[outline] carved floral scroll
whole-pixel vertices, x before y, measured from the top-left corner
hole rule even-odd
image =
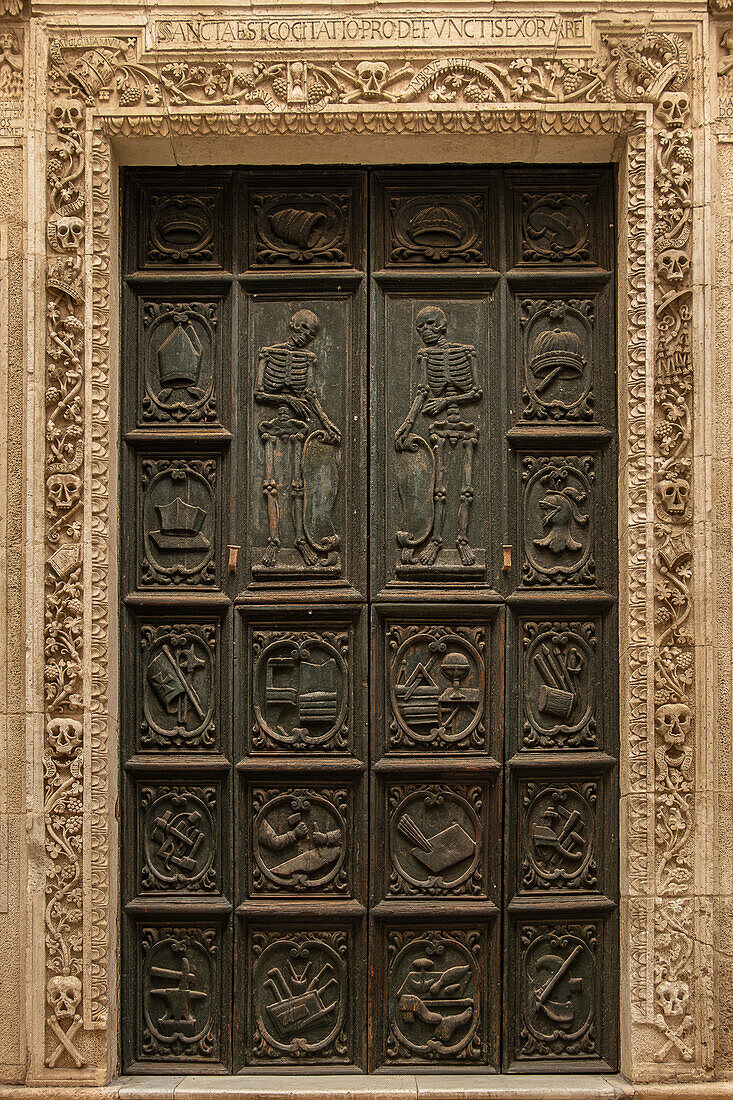
[[[705,1017],[705,961],[700,959],[694,897],[695,737],[692,549],[692,161],[688,45],[679,35],[658,32],[604,37],[596,56],[402,56],[297,57],[271,62],[241,54],[233,61],[144,56],[138,37],[67,37],[50,43],[47,180],[45,741],[43,750],[46,844],[45,988],[47,1073],[85,1068],[85,1033],[106,1027],[108,939],[107,688],[109,519],[109,138],[120,133],[142,138],[156,134],[534,132],[550,135],[617,133],[626,135],[626,389],[620,398],[627,469],[621,502],[627,543],[622,610],[627,619],[626,718],[628,818],[628,960],[632,1021],[656,1034],[653,1061],[705,1070],[705,1045],[694,1022]],[[650,181],[654,203],[652,239],[647,208]],[[649,597],[647,570],[653,560],[653,598]],[[654,279],[654,301],[647,303],[648,274]],[[653,367],[653,404],[646,384]]]

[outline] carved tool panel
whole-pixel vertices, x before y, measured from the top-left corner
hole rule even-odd
[[[616,487],[612,179],[606,170],[463,169],[130,170],[124,184],[121,569],[124,1069],[132,1073],[316,1072],[320,1069],[392,1072],[604,1071],[615,1067],[617,923]]]

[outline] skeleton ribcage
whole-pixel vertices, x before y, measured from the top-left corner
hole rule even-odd
[[[428,385],[433,393],[441,393],[448,389],[466,393],[473,385],[470,353],[474,350],[470,346],[453,344],[442,348],[426,348]]]
[[[307,386],[309,366],[312,360],[312,353],[275,346],[261,349],[261,353],[265,362],[263,378],[263,387],[267,392],[276,393],[284,389],[289,389],[297,393],[303,393]]]

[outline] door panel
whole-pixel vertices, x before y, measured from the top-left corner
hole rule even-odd
[[[132,1073],[361,1070],[602,1071],[615,1067],[618,868],[615,381],[611,176],[606,170],[130,170],[124,180],[122,475],[123,975],[124,1069]]]

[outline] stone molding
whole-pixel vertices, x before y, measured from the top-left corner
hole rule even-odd
[[[626,850],[622,852],[622,982],[632,1026],[623,1069],[638,1080],[704,1076],[712,1067],[712,916],[696,885],[702,822],[697,803],[705,779],[696,775],[692,466],[696,284],[693,278],[693,95],[689,66],[693,28],[604,33],[592,55],[530,51],[526,57],[497,50],[388,54],[343,49],[337,58],[314,48],[271,62],[245,50],[222,62],[144,49],[143,38],[50,31],[45,129],[47,181],[45,359],[45,720],[35,757],[42,759],[45,836],[45,906],[41,941],[33,946],[32,1011],[44,1033],[43,1052],[32,1050],[31,1080],[38,1084],[99,1083],[115,1059],[116,1035],[110,1024],[109,960],[116,951],[116,922],[110,906],[110,769],[117,765],[109,718],[110,589],[110,449],[116,428],[110,421],[110,218],[112,209],[111,142],[117,137],[313,134],[617,134],[624,137],[625,226],[620,237],[624,346],[621,351],[621,603],[622,639],[621,784],[625,801]]]

